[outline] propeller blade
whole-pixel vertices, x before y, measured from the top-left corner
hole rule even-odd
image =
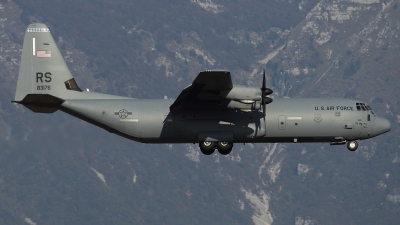
[[[262,91],[262,106],[264,115],[266,115],[266,104],[265,100],[266,96],[265,92],[266,94],[266,88],[267,90],[266,86],[265,75],[265,69],[263,69],[263,79],[261,91]]]
[[[266,106],[265,101],[263,105],[263,111],[265,117],[266,114]]]
[[[272,94],[273,92],[271,89],[267,88],[266,87],[264,92],[265,96]]]
[[[266,104],[268,104],[272,102],[272,99],[268,97],[266,97],[274,92],[271,89],[267,88],[266,87],[265,70],[264,68],[263,70],[263,78],[261,90],[262,91],[261,102],[264,115],[266,115]]]
[[[262,91],[265,91],[266,89],[265,73],[265,69],[263,69],[263,80],[262,87]]]
[[[266,97],[264,101],[266,105],[267,104],[269,104],[274,100],[268,97]]]

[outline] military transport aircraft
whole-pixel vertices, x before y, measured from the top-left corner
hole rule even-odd
[[[230,71],[210,70],[200,72],[193,82],[182,91],[176,100],[166,99],[136,99],[84,91],[79,88],[71,74],[46,25],[35,22],[27,28],[24,41],[16,93],[14,103],[20,103],[36,113],[51,113],[60,110],[125,138],[144,143],[199,143],[201,152],[209,156],[217,149],[219,153],[225,155],[230,153],[234,143],[319,142],[328,142],[332,145],[346,145],[352,152],[358,148],[357,140],[368,139],[389,131],[392,127],[388,120],[377,116],[368,105],[360,101],[345,99],[332,99],[268,98],[272,91],[266,87],[264,73],[261,88],[257,87],[233,86]]]

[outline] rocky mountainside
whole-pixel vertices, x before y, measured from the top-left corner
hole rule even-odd
[[[266,64],[273,85],[281,96],[302,97],[335,97],[359,99],[369,103],[378,114],[390,120],[393,128],[389,134],[367,141],[362,142],[356,156],[338,153],[335,148],[326,146],[304,146],[302,151],[287,153],[283,162],[288,166],[288,162],[297,163],[297,176],[285,177],[281,172],[278,186],[287,192],[276,198],[272,208],[282,206],[282,197],[290,197],[286,210],[297,212],[295,217],[282,211],[280,218],[295,219],[296,224],[334,224],[343,223],[366,224],[397,223],[395,213],[398,208],[399,187],[397,182],[399,138],[399,91],[397,87],[400,81],[398,60],[399,56],[400,13],[397,1],[321,1],[310,11],[303,21],[291,30],[286,39],[277,45],[277,51],[271,53],[257,63],[261,65]],[[287,148],[299,149],[292,145]],[[282,173],[285,165],[282,165]],[[310,151],[310,147],[315,149]]]
[[[85,2],[0,0],[0,77],[1,81],[0,110],[0,224],[275,224],[397,224],[400,218],[399,141],[399,63],[400,1],[366,0],[318,1],[236,0],[114,1],[97,0]],[[390,119],[393,131],[378,138],[359,142],[360,148],[355,152],[349,152],[342,146],[330,146],[326,144],[236,144],[232,154],[228,156],[214,155],[210,157],[201,155],[196,145],[145,145],[126,140],[59,112],[52,114],[35,114],[25,108],[10,103],[14,96],[24,32],[28,23],[41,21],[48,25],[80,87],[100,92],[143,98],[176,97],[183,88],[190,84],[199,71],[217,68],[231,70],[235,84],[260,85],[262,67],[267,68],[269,86],[275,91],[274,97],[332,97],[353,98],[368,102],[377,114]]]

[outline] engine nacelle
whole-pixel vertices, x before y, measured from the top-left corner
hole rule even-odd
[[[260,88],[250,87],[240,86],[236,86],[229,90],[225,90],[220,92],[221,97],[227,99],[236,101],[240,103],[247,104],[253,104],[257,101],[261,101],[261,95],[262,93]]]
[[[261,108],[261,102],[259,101],[253,101],[255,102],[250,104],[248,103],[243,103],[236,101],[232,100],[234,101],[229,101],[229,103],[225,106],[228,108],[240,110],[246,112],[250,112],[256,110],[260,110]]]
[[[211,92],[203,92],[199,93],[196,97],[197,100],[203,100],[207,102],[212,105],[213,104],[224,107],[232,109],[240,110],[244,112],[249,112],[262,109],[262,92],[261,88],[240,86],[236,86],[231,89],[227,90],[223,90],[218,92],[209,91]],[[272,102],[272,99],[268,97],[265,97],[265,104],[268,104]],[[264,93],[267,95],[272,93],[272,91],[268,89]]]

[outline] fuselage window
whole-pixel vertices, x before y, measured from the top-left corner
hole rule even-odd
[[[370,121],[371,117],[370,114],[368,114],[367,119],[367,121]]]

